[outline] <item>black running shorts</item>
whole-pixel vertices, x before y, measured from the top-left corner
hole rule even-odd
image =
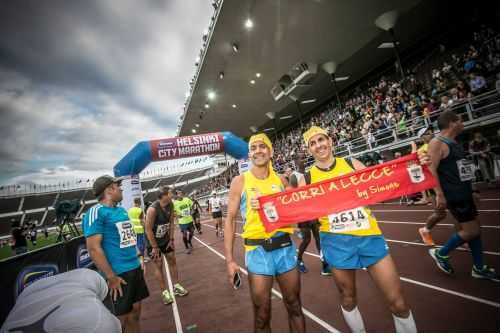
[[[144,278],[143,270],[139,267],[136,269],[117,275],[124,280],[127,284],[120,286],[122,287],[123,295],[122,297],[118,296],[116,301],[112,302],[111,309],[114,315],[119,316],[127,314],[132,311],[133,304],[141,301],[149,296],[149,292],[146,284]]]
[[[478,214],[476,206],[473,199],[466,200],[447,202],[447,207],[450,212],[459,223],[464,223],[472,221],[476,218]]]
[[[222,218],[222,211],[217,211],[219,212],[212,212],[212,218],[214,219],[218,218]]]

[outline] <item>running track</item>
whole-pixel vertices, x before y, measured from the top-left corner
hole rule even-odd
[[[401,276],[405,296],[411,307],[420,332],[500,332],[500,283],[478,280],[470,278],[471,262],[470,253],[465,249],[453,253],[452,262],[456,272],[452,278],[438,271],[427,252],[428,248],[421,243],[417,230],[430,212],[431,206],[402,206],[398,204],[385,204],[372,207],[387,240]],[[158,284],[154,279],[151,269],[145,273],[151,295],[143,304],[141,323],[143,332],[252,332],[252,309],[247,282],[244,277],[242,287],[237,291],[233,290],[227,281],[222,240],[216,237],[212,223],[204,216],[203,235],[196,234],[193,244],[195,248],[191,255],[185,254],[180,231],[176,236],[176,252],[181,282],[191,293],[185,297],[177,298],[175,304],[166,306],[161,303]],[[332,278],[320,276],[320,264],[314,242],[311,242],[304,259],[310,272],[302,275],[302,301],[306,316],[307,332],[349,332],[340,312],[338,295]],[[360,271],[357,276],[359,306],[368,332],[394,332],[392,318],[380,294],[365,271]],[[479,209],[486,263],[500,270],[500,191],[483,191]],[[279,287],[275,284],[272,303],[272,332],[288,332],[287,316],[279,295]],[[453,220],[449,217],[434,229],[433,235],[436,244],[443,244],[453,229]],[[240,265],[244,267],[244,252],[241,238],[237,236],[235,243],[235,258]],[[241,232],[241,219],[237,225],[237,233]]]

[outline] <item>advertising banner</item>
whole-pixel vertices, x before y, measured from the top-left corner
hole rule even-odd
[[[311,220],[332,214],[336,216],[332,219],[332,223],[338,220],[338,214],[354,208],[360,207],[419,192],[436,186],[436,181],[428,167],[419,165],[416,153],[398,159],[341,176],[299,188],[258,198],[260,204],[259,215],[268,233],[280,227]],[[347,212],[342,218],[347,219],[351,216],[354,221],[357,217]],[[347,223],[347,220],[340,222]]]
[[[122,207],[123,207],[128,211],[134,205],[133,203],[135,198],[141,198],[142,203],[142,194],[140,180],[138,175],[132,175],[125,177],[122,181],[122,189],[123,199],[121,203]]]
[[[222,135],[218,133],[211,133],[209,134],[203,134],[190,136],[169,138],[150,141],[152,157],[153,161],[176,159],[201,155],[207,155],[219,153],[224,151],[224,143]]]

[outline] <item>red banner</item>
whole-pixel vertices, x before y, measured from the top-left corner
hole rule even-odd
[[[170,138],[150,141],[152,156],[153,161],[165,160],[196,156],[200,155],[215,154],[223,151],[223,136],[217,133],[212,133],[208,134],[205,134],[181,137]]]
[[[345,175],[302,187],[258,198],[260,205],[259,214],[267,233],[281,227],[310,220],[351,209],[369,205],[410,194],[416,193],[436,186],[436,181],[427,166],[420,166],[416,153],[394,160]]]

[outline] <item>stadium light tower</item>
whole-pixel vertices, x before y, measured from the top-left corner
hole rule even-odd
[[[323,70],[329,74],[331,78],[331,81],[333,84],[336,96],[337,102],[338,107],[341,108],[341,104],[337,85],[336,70],[337,72],[337,63],[333,61],[330,61],[323,64],[322,65]]]
[[[400,72],[402,80],[406,79],[405,78],[404,71],[401,63],[399,50],[397,41],[394,30],[399,14],[396,10],[391,10],[393,11],[386,12],[377,17],[374,23],[377,27],[385,31],[388,31],[391,36],[396,57],[396,59]]]

